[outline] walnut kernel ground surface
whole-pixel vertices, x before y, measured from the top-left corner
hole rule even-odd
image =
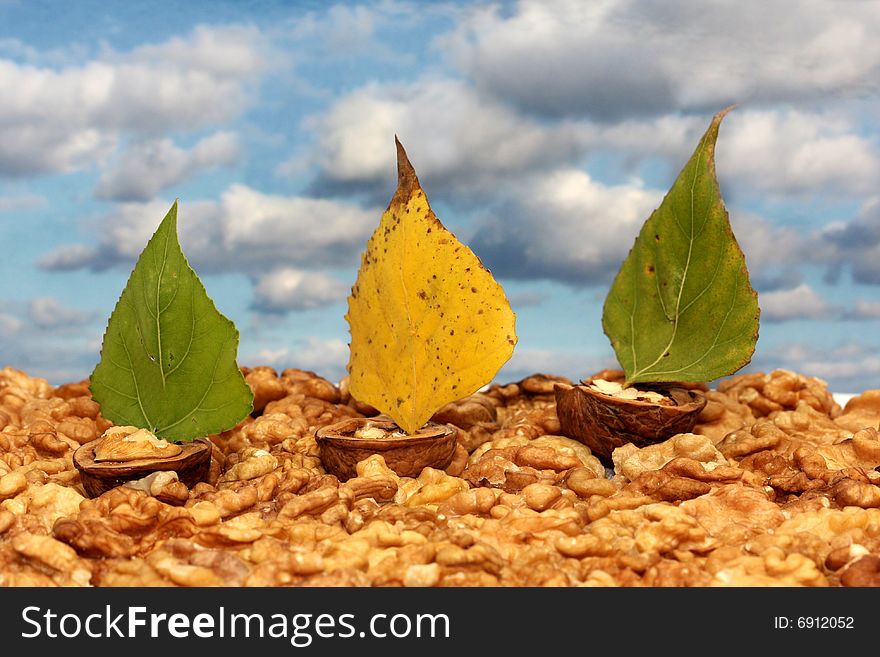
[[[97,438],[109,427],[83,381],[57,387],[12,368],[0,369],[0,586],[617,586],[876,586],[880,577],[880,390],[865,391],[840,408],[821,380],[785,370],[731,376],[706,393],[709,400],[694,431],[642,449],[629,445],[614,450],[614,473],[609,473],[584,445],[560,435],[552,386],[562,378],[539,374],[471,396],[442,409],[434,418],[460,427],[458,451],[445,471],[425,468],[417,478],[399,477],[376,455],[358,463],[358,476],[342,483],[322,469],[313,431],[344,418],[375,414],[375,410],[348,397],[344,380],[339,386],[304,370],[257,367],[244,370],[255,395],[255,413],[230,431],[211,437],[213,452],[209,480],[189,488],[172,477],[157,477],[138,488],[117,487],[94,499],[87,498],[71,458],[75,448]]]

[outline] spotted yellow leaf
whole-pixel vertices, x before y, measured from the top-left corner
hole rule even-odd
[[[369,240],[348,303],[347,320],[351,331],[349,370],[351,395],[390,416],[406,433],[415,433],[441,406],[475,392],[488,383],[511,356],[516,343],[515,316],[503,290],[476,255],[443,226],[433,212],[401,144],[397,141],[398,187],[377,228]]]

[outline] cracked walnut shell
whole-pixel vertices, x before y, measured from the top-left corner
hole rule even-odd
[[[169,450],[171,454],[166,456],[164,452],[155,453],[154,449],[139,452],[130,450],[122,450],[121,458],[112,461],[113,455],[121,450],[112,448],[101,453],[103,437],[80,446],[73,454],[73,464],[79,472],[84,489],[89,497],[96,497],[117,486],[142,479],[154,473],[164,471],[174,471],[185,486],[190,487],[207,479],[210,468],[212,448],[211,443],[206,437],[185,443],[171,444],[175,449]]]
[[[318,429],[314,436],[319,447],[321,461],[326,470],[343,481],[356,476],[356,464],[374,454],[381,454],[389,468],[400,476],[418,477],[424,467],[431,467],[442,470],[451,464],[455,452],[457,429],[452,425],[429,422],[413,435],[406,435],[391,418],[379,416],[374,418],[350,418]]]
[[[601,378],[597,376],[585,380],[579,385],[556,384],[555,391],[558,415],[562,434],[584,443],[607,467],[612,465],[611,457],[614,449],[630,443],[640,447],[662,442],[677,434],[691,432],[707,402],[703,391],[674,384],[662,385],[653,384],[644,386],[651,398],[645,399],[624,397],[605,393],[590,383]],[[658,392],[668,403],[657,401],[653,398]]]

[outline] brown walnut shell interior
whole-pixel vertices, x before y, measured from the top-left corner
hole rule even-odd
[[[159,458],[147,458],[121,462],[103,461],[95,462],[95,451],[102,438],[83,444],[74,452],[73,463],[79,472],[83,487],[88,496],[94,498],[117,486],[140,479],[158,471],[176,471],[180,481],[189,487],[207,479],[210,470],[212,447],[211,442],[206,438],[200,438],[193,441],[177,443],[183,448],[181,453],[175,456]]]
[[[374,418],[349,418],[318,429],[315,435],[320,451],[320,457],[325,470],[343,481],[357,476],[356,467],[358,462],[374,454],[382,455],[387,466],[400,476],[418,477],[424,467],[444,469],[451,463],[456,445],[457,430],[453,425],[428,422],[416,434],[375,439],[354,437],[356,430],[366,426],[374,426],[389,432],[402,431],[392,419]]]
[[[707,403],[707,399],[701,390],[674,384],[652,384],[643,388],[666,395],[672,403],[664,404],[646,401],[626,399],[602,393],[589,387],[592,377],[579,385],[570,386],[562,384],[555,385],[557,412],[562,434],[588,446],[594,455],[607,466],[613,466],[611,457],[613,450],[631,442],[639,448],[661,442],[679,433],[687,433],[693,430],[700,413]]]

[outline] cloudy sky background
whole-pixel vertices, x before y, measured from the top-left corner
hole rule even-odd
[[[338,380],[348,362],[346,300],[363,249],[396,187],[394,134],[404,143],[438,218],[476,252],[502,283],[517,314],[518,348],[497,379],[506,382],[538,371],[580,378],[616,362],[600,323],[603,296],[642,223],[659,203],[716,111],[736,102],[720,130],[716,170],[736,235],[743,247],[762,310],[761,334],[750,370],[792,369],[823,378],[839,393],[880,387],[880,3],[872,1],[556,1],[419,3],[402,1],[351,3],[236,1],[107,3],[83,0],[65,5],[35,0],[0,0],[0,361],[59,384],[86,378],[98,360],[103,328],[136,259],[174,199],[180,199],[180,244],[218,306],[240,328],[240,364],[306,368]]]

